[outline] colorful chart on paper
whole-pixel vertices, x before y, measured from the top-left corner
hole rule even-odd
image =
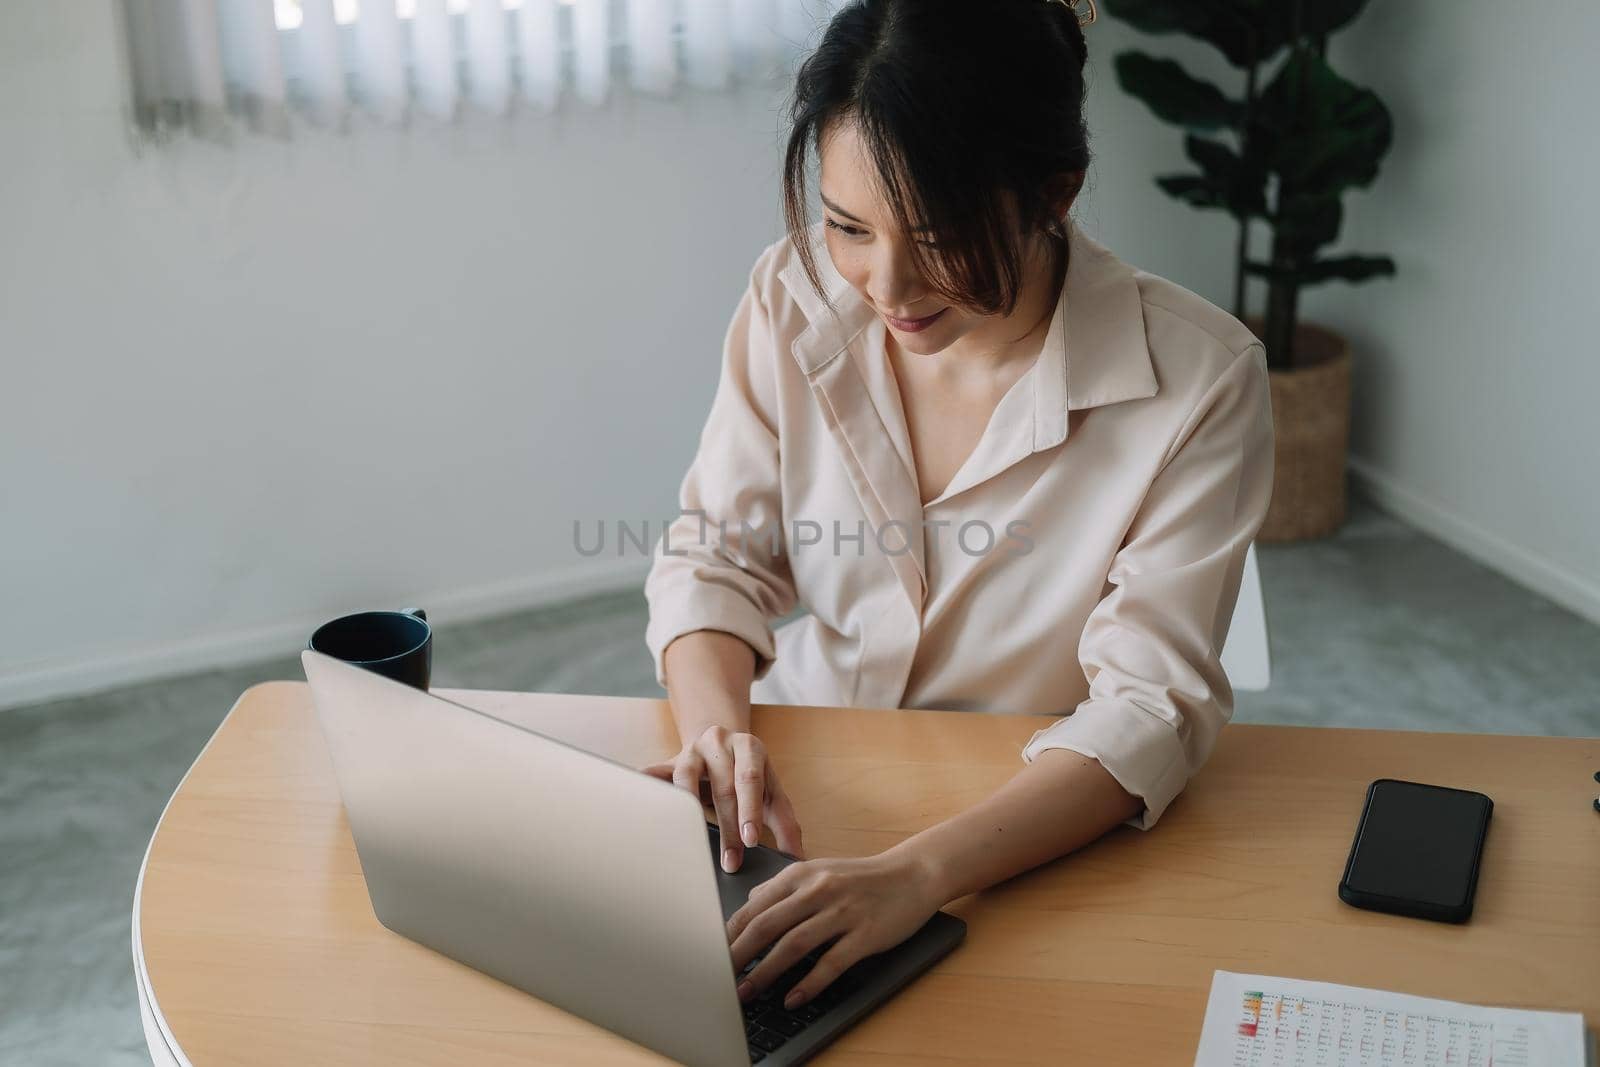
[[[1454,1067],[1585,1067],[1585,1038],[1581,1015],[1492,1008],[1341,985],[1216,971],[1195,1067]]]

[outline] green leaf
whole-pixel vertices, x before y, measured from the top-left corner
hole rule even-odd
[[[1292,247],[1308,256],[1318,247],[1332,242],[1337,238],[1342,221],[1342,205],[1337,196],[1302,196],[1286,197],[1273,221],[1276,233],[1282,235]]]
[[[1228,24],[1238,33],[1240,24],[1251,27],[1263,61],[1271,57],[1279,48],[1297,41],[1316,41],[1342,28],[1355,18],[1365,5],[1366,0],[1243,0],[1226,0],[1222,5],[1232,17]]]
[[[1300,0],[1299,26],[1294,25],[1294,5],[1280,0],[1098,0],[1103,10],[1144,32],[1158,35],[1179,33],[1203,40],[1220,50],[1232,65],[1242,68],[1269,61],[1296,37],[1314,39],[1324,37],[1348,25],[1365,7],[1365,0]]]
[[[1144,32],[1155,34],[1181,33],[1201,39],[1219,49],[1232,65],[1243,68],[1269,59],[1288,42],[1287,22],[1279,10],[1284,6],[1280,0],[1100,0],[1101,6],[1111,15],[1126,21]]]
[[[1395,263],[1388,256],[1370,256],[1350,255],[1319,260],[1288,267],[1279,267],[1259,261],[1249,261],[1244,264],[1245,274],[1273,281],[1289,281],[1301,285],[1315,284],[1335,279],[1358,283],[1377,276],[1392,276],[1395,272]]]
[[[1242,168],[1242,162],[1230,148],[1220,142],[1188,134],[1184,141],[1186,155],[1201,167],[1204,172],[1230,181],[1237,178]]]
[[[1347,255],[1314,261],[1303,268],[1300,273],[1304,284],[1314,284],[1335,279],[1356,283],[1378,276],[1393,276],[1396,268],[1393,260],[1386,256]]]
[[[1185,201],[1195,207],[1229,209],[1224,189],[1220,189],[1204,175],[1169,175],[1155,178],[1156,184],[1174,198]]]
[[[1302,5],[1302,32],[1311,37],[1326,36],[1342,28],[1354,19],[1365,6],[1366,0],[1317,0]]]
[[[1363,186],[1375,179],[1381,159],[1393,139],[1390,115],[1377,95],[1341,78],[1316,54],[1299,49],[1280,68],[1258,100],[1250,135],[1253,145],[1264,149],[1285,187],[1294,193],[1329,196],[1353,186]]]
[[[1185,151],[1189,158],[1199,166],[1208,183],[1230,212],[1237,217],[1260,216],[1266,213],[1265,195],[1266,171],[1250,166],[1252,161],[1242,159],[1223,143],[1189,134],[1185,139]]]
[[[1195,35],[1206,25],[1211,16],[1204,3],[1186,2],[1182,0],[1102,0],[1101,5],[1110,15],[1125,20],[1141,31],[1156,34],[1179,32]]]
[[[1119,83],[1126,92],[1143,102],[1161,119],[1190,129],[1209,130],[1233,126],[1241,120],[1242,106],[1240,102],[1227,98],[1216,86],[1188,74],[1177,62],[1157,58],[1138,52],[1122,52],[1115,57],[1114,64]]]

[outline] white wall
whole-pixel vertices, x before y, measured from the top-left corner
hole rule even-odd
[[[121,125],[123,90],[110,0],[1,5],[0,11],[0,502],[0,703],[299,647],[313,622],[353,608],[421,602],[450,619],[640,578],[642,559],[587,560],[572,549],[572,520],[668,518],[716,377],[721,339],[757,252],[778,233],[775,100],[770,95],[700,95],[674,103],[621,102],[604,112],[277,143],[245,137],[232,149],[190,144],[135,155]]]
[[[357,607],[423,603],[448,620],[640,580],[642,559],[584,560],[571,547],[572,520],[666,518],[710,400],[723,333],[756,252],[781,231],[776,201],[782,91],[615,103],[604,111],[454,127],[132,152],[121,122],[122,85],[110,0],[0,7],[0,705],[298,647],[314,621]],[[1575,427],[1600,373],[1576,297],[1594,286],[1584,253],[1600,236],[1580,183],[1597,168],[1575,102],[1600,86],[1578,53],[1596,18],[1574,4],[1570,20],[1519,21],[1514,44],[1490,5],[1375,5],[1335,58],[1383,90],[1396,112],[1398,146],[1375,193],[1351,201],[1350,247],[1396,255],[1399,280],[1313,294],[1308,308],[1358,342],[1356,455],[1398,502],[1425,501],[1465,543],[1501,545],[1500,566],[1536,560],[1548,593],[1577,589],[1600,609],[1600,516]],[[1079,217],[1125,258],[1225,302],[1232,232],[1224,219],[1168,201],[1149,176],[1183,167],[1179,138],[1115,89],[1108,57],[1137,37],[1108,19],[1091,29],[1096,163]],[[1163,38],[1142,43],[1206,66],[1204,51]]]

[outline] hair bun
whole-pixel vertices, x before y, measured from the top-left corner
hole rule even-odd
[[[1078,4],[1079,0],[1044,0],[1048,3],[1057,3],[1066,8],[1074,14],[1080,26],[1087,26],[1092,24],[1097,20],[1098,12],[1095,0],[1082,0],[1085,6],[1084,10],[1079,11]]]

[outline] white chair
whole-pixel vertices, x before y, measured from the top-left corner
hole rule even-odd
[[[1220,660],[1234,690],[1257,691],[1267,689],[1270,679],[1270,653],[1265,612],[1254,542],[1248,548],[1239,594],[1226,641]]]

